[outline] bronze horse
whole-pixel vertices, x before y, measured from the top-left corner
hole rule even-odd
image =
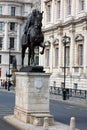
[[[44,52],[45,45],[44,40],[44,36],[41,29],[42,25],[42,18],[43,12],[41,13],[40,11],[36,10],[34,10],[34,15],[32,12],[28,19],[29,21],[28,23],[28,20],[26,24],[27,30],[27,32],[26,30],[22,37],[22,66],[24,66],[24,62],[25,52],[28,47],[28,65],[34,65],[34,57],[35,53],[34,55],[34,50],[36,46],[41,47],[42,47],[42,51],[39,53],[43,54]]]

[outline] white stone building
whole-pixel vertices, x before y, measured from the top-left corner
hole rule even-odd
[[[16,57],[17,61],[17,68],[19,69],[21,65],[21,38],[23,33],[23,29],[24,25],[27,15],[31,12],[32,4],[30,1],[31,0],[0,0],[0,77],[1,79],[5,79],[6,77],[6,71],[8,71],[9,67],[9,54],[10,56],[10,70],[12,67],[12,61],[13,57]],[[9,52],[9,46],[10,48],[10,55]],[[26,63],[27,59],[27,57],[25,60]]]
[[[58,87],[62,87],[64,82],[64,45],[62,41],[63,37],[65,34],[70,37],[71,41],[66,45],[66,88],[70,88],[87,89],[87,0],[41,0],[41,10],[44,11],[43,20],[43,29],[46,45],[45,51],[44,55],[40,56],[40,65],[43,65],[46,72],[52,73],[50,80],[50,85]]]

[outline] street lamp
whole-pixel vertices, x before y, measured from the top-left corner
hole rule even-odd
[[[64,80],[63,93],[63,100],[66,100],[66,44],[69,43],[70,43],[70,37],[68,35],[67,37],[65,33],[65,36],[63,38],[64,50]]]

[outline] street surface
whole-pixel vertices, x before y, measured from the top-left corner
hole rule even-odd
[[[81,130],[87,130],[87,107],[85,107],[77,105],[68,104],[67,101],[63,102],[51,100],[50,104],[50,108],[51,114],[53,114],[56,121],[64,123],[69,125],[70,123],[70,119],[71,117],[75,117],[76,119],[76,127]]]
[[[0,130],[18,130],[18,129],[12,126],[3,120],[3,116],[4,116],[8,115],[13,114],[15,99],[15,94],[7,91],[8,92],[0,91]]]
[[[70,118],[74,116],[76,119],[76,127],[80,129],[81,130],[87,130],[87,107],[84,106],[74,105],[67,103],[67,101],[62,102],[60,101],[51,100],[50,103],[50,110],[52,115],[54,115],[54,119],[59,122],[61,122],[69,125],[70,123]],[[13,114],[15,102],[15,93],[6,91],[7,92],[0,90],[0,130],[18,130],[18,129],[10,125],[4,121],[3,120],[3,116],[4,116],[8,115]]]

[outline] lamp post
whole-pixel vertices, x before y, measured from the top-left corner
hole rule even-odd
[[[67,37],[65,33],[65,36],[63,38],[64,50],[64,80],[63,93],[63,100],[66,100],[66,44],[69,43],[70,43],[70,37],[68,35]]]

